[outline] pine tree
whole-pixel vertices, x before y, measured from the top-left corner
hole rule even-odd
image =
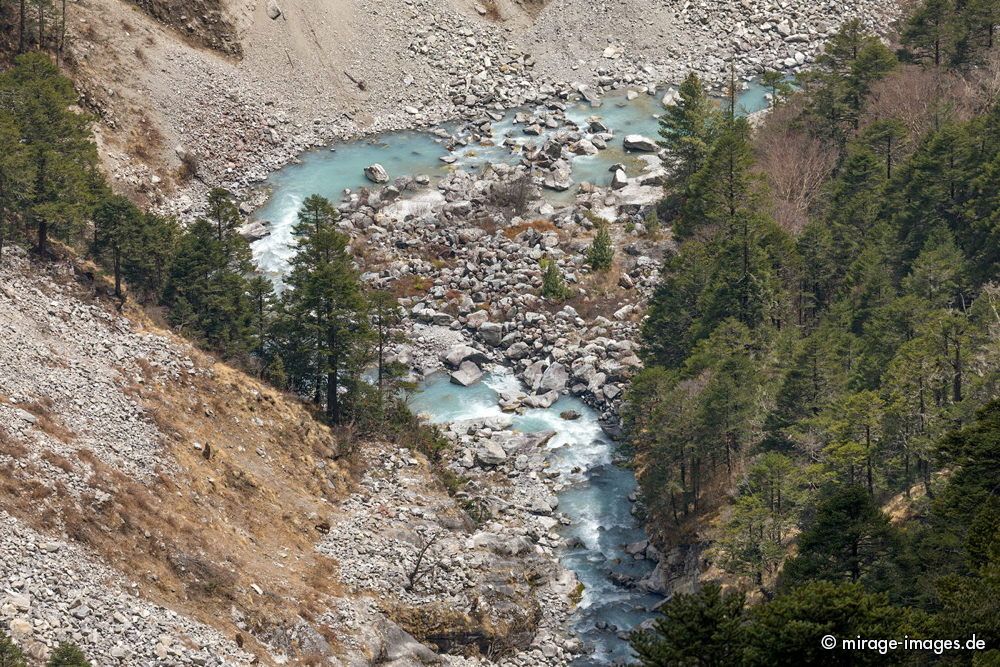
[[[93,216],[95,235],[93,246],[94,252],[100,257],[109,254],[114,278],[115,290],[115,297],[122,298],[121,280],[122,276],[122,256],[124,248],[131,249],[136,247],[133,239],[142,223],[143,217],[137,207],[124,197],[118,196],[110,196],[103,199],[94,209]]]
[[[0,629],[0,667],[27,667],[27,663],[22,652],[4,632]]]
[[[237,357],[249,353],[253,346],[252,336],[253,304],[250,299],[248,278],[252,273],[249,250],[244,240],[232,231],[219,240],[216,227],[206,219],[199,219],[188,227],[181,238],[172,264],[164,293],[164,300],[172,309],[170,317],[175,326],[188,327],[188,334],[203,340],[213,349],[228,357]]]
[[[598,228],[597,232],[587,252],[587,262],[594,271],[605,271],[611,268],[614,260],[615,251],[607,224],[601,224]]]
[[[770,91],[772,108],[776,108],[793,90],[791,85],[786,79],[785,75],[776,70],[765,70],[760,79],[761,85]]]
[[[135,226],[127,237],[123,252],[122,273],[133,293],[137,292],[143,302],[158,298],[165,288],[171,263],[174,258],[181,233],[178,223],[173,219],[145,211],[137,220]]]
[[[882,119],[872,123],[865,128],[861,138],[862,142],[883,159],[885,166],[885,177],[887,182],[892,179],[893,167],[901,152],[901,144],[906,138],[907,134],[905,126],[899,121],[895,119]]]
[[[33,178],[26,214],[28,224],[35,228],[37,239],[36,248],[41,255],[47,253],[50,232],[64,239],[71,239],[81,226],[98,178],[96,149],[90,131],[90,116],[69,109],[78,100],[73,87],[44,53],[30,53],[17,57],[15,66],[0,76],[0,95],[8,95],[13,101],[13,111]]]
[[[289,341],[290,355],[285,358],[287,370],[293,383],[302,391],[310,391],[316,404],[325,403],[325,416],[333,423],[341,422],[343,415],[340,393],[356,382],[364,361],[364,353],[370,332],[363,292],[347,251],[348,238],[336,230],[337,210],[325,199],[314,194],[304,201],[294,232],[298,239],[298,251],[293,259],[283,295],[282,312]]]
[[[713,104],[696,73],[690,72],[678,89],[679,97],[676,103],[668,108],[659,120],[660,145],[665,149],[673,169],[671,180],[675,185],[684,184],[691,175],[700,168],[710,145],[716,114]]]
[[[815,520],[799,535],[797,556],[786,563],[782,576],[782,586],[789,589],[809,580],[856,583],[861,582],[877,584],[872,578],[878,571],[880,558],[890,551],[897,537],[887,518],[867,492],[862,487],[851,485],[830,493],[817,507]]]
[[[752,149],[750,126],[744,118],[732,118],[723,122],[718,135],[700,169],[691,177],[688,189],[689,197],[683,212],[683,217],[675,226],[675,234],[680,238],[686,238],[707,227],[731,225],[738,216],[759,210],[761,202],[761,179],[751,171],[754,159]]]
[[[27,151],[20,138],[20,132],[13,114],[5,109],[0,108],[0,261],[2,261],[5,242],[9,238],[13,225],[18,218],[25,202],[30,199],[33,179],[31,168],[32,164],[28,158]]]
[[[543,273],[542,280],[542,296],[557,302],[565,301],[571,295],[571,291],[567,285],[562,275],[556,262],[552,259],[544,258],[540,262]]]
[[[655,622],[651,631],[635,633],[630,641],[642,667],[661,667],[667,665],[703,665],[715,667],[739,664],[742,651],[741,630],[745,613],[745,597],[740,593],[729,591],[723,592],[718,584],[711,583],[706,585],[696,594],[676,594],[662,607],[662,617]]]
[[[233,236],[240,223],[240,215],[232,194],[225,189],[216,187],[209,192],[208,199],[208,218],[216,228],[218,241],[222,243],[225,239]]]
[[[951,32],[951,20],[954,9],[953,0],[925,0],[915,13],[910,17],[903,31],[903,41],[922,59],[928,59],[936,66],[940,66],[945,58],[949,46],[948,42]]]
[[[377,386],[381,399],[387,392],[395,390],[393,380],[399,376],[402,369],[395,367],[387,361],[388,346],[402,340],[398,328],[403,320],[398,303],[391,293],[383,290],[375,290],[370,293],[369,300],[373,331],[375,335],[377,370]]]

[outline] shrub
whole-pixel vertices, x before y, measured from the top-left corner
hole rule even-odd
[[[74,644],[70,643],[61,643],[53,653],[46,664],[46,667],[91,667],[91,663],[87,659],[81,649]]]
[[[0,667],[26,667],[26,662],[23,654],[20,650],[4,632],[0,631]]]
[[[543,273],[542,296],[555,301],[564,301],[571,295],[571,291],[567,285],[555,261],[546,258],[541,260],[541,265]]]

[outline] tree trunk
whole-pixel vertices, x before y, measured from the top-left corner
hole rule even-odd
[[[327,336],[327,375],[326,379],[327,389],[327,405],[326,414],[328,419],[331,423],[335,423],[339,422],[340,418],[338,365],[339,361],[338,356],[335,352],[336,346],[336,335],[332,327],[328,325]]]
[[[120,256],[120,249],[115,246],[114,253],[114,267],[115,289],[115,296],[120,299],[122,298],[121,285]]]
[[[42,4],[42,0],[39,0],[38,9],[39,24],[38,31],[38,49],[41,50],[44,48],[44,5]]]
[[[37,237],[37,246],[36,250],[39,255],[44,255],[47,253],[48,243],[48,223],[44,220],[38,220]]]
[[[24,53],[25,49],[26,25],[26,0],[20,0],[19,9],[19,40],[18,53]]]

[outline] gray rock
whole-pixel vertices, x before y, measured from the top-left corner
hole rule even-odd
[[[459,368],[464,361],[471,361],[477,364],[482,364],[489,361],[488,357],[480,351],[470,346],[463,344],[458,344],[450,348],[441,355],[441,360],[445,362],[450,368]]]
[[[505,450],[498,442],[491,440],[484,440],[479,445],[475,452],[476,461],[482,465],[487,466],[493,466],[498,465],[506,461],[508,456]]]
[[[378,184],[385,183],[389,180],[389,176],[385,168],[380,163],[374,163],[363,170],[366,178],[372,182]]]
[[[564,390],[569,379],[569,375],[565,367],[560,362],[555,362],[546,369],[540,380],[539,388],[543,390],[549,390],[560,391]]]
[[[656,152],[659,148],[653,140],[638,134],[631,134],[626,136],[623,141],[623,147],[627,150],[645,152]]]
[[[480,381],[483,375],[482,371],[476,364],[471,361],[463,361],[460,365],[459,369],[451,373],[450,378],[451,383],[467,387],[475,384]]]

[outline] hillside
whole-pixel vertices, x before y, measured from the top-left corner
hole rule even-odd
[[[42,657],[60,641],[73,640],[95,661],[144,664],[173,659],[208,664],[317,664],[332,657],[336,664],[364,664],[375,655],[389,656],[381,664],[410,665],[416,655],[439,660],[390,620],[390,615],[414,632],[426,632],[427,612],[442,594],[452,601],[450,615],[433,622],[439,640],[454,631],[453,650],[464,642],[500,642],[523,623],[507,609],[509,597],[531,614],[536,587],[517,583],[525,572],[550,566],[528,553],[516,558],[478,534],[420,457],[386,443],[368,442],[357,456],[341,456],[344,443],[298,402],[209,357],[156,326],[131,305],[118,313],[114,303],[95,295],[95,284],[70,263],[40,264],[9,248],[0,268],[0,519],[4,524],[0,545],[0,619],[30,656]],[[451,563],[419,594],[402,590],[423,538],[429,531],[441,534],[431,558]],[[462,614],[466,598],[478,600],[478,611]],[[495,586],[510,590],[498,598]]]

